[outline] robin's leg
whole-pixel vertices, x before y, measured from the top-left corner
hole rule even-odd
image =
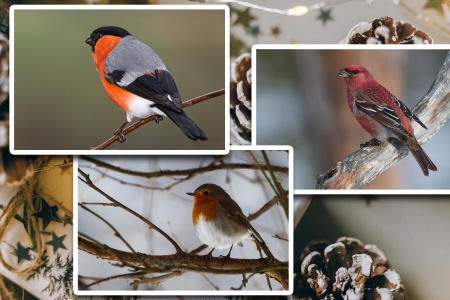
[[[232,244],[228,253],[225,257],[227,259],[231,258],[230,257],[231,252],[233,247],[233,246]]]
[[[212,252],[216,249],[214,248],[207,254],[206,255],[206,256],[211,257],[212,257]]]
[[[222,263],[222,268],[224,264],[230,257],[231,252],[233,247],[233,246],[232,244],[228,253],[225,257],[221,256],[221,257],[225,258],[224,259]]]

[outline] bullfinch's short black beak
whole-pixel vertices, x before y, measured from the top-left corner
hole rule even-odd
[[[89,36],[85,41],[86,43],[92,46],[93,46],[93,39]]]

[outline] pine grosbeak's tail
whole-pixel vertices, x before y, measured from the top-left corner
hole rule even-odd
[[[429,176],[429,170],[436,171],[437,168],[421,147],[416,139],[410,121],[414,119],[421,127],[428,129],[406,106],[384,87],[378,83],[364,67],[356,65],[350,65],[338,72],[339,76],[344,77],[347,87],[347,99],[350,109],[361,126],[375,139],[379,141],[387,141],[391,138],[394,138],[405,144],[420,166],[425,176]]]

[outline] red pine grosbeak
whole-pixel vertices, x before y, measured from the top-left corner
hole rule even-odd
[[[363,146],[378,144],[382,141],[387,141],[391,138],[394,138],[405,144],[420,166],[425,176],[429,176],[429,170],[438,170],[431,160],[423,150],[416,139],[410,122],[411,118],[427,130],[427,128],[406,106],[384,87],[378,83],[364,67],[356,65],[350,65],[338,72],[339,76],[344,77],[347,87],[347,99],[350,109],[361,126],[375,139]]]

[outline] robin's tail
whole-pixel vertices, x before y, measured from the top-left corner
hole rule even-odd
[[[195,140],[199,139],[205,141],[208,139],[204,132],[200,128],[196,123],[189,118],[183,110],[177,112],[168,108],[159,105],[158,109],[165,113],[190,139]]]
[[[429,170],[436,171],[437,171],[437,168],[428,156],[421,147],[416,140],[411,140],[409,141],[408,141],[407,145],[411,153],[418,163],[422,170],[425,176],[429,176]]]

